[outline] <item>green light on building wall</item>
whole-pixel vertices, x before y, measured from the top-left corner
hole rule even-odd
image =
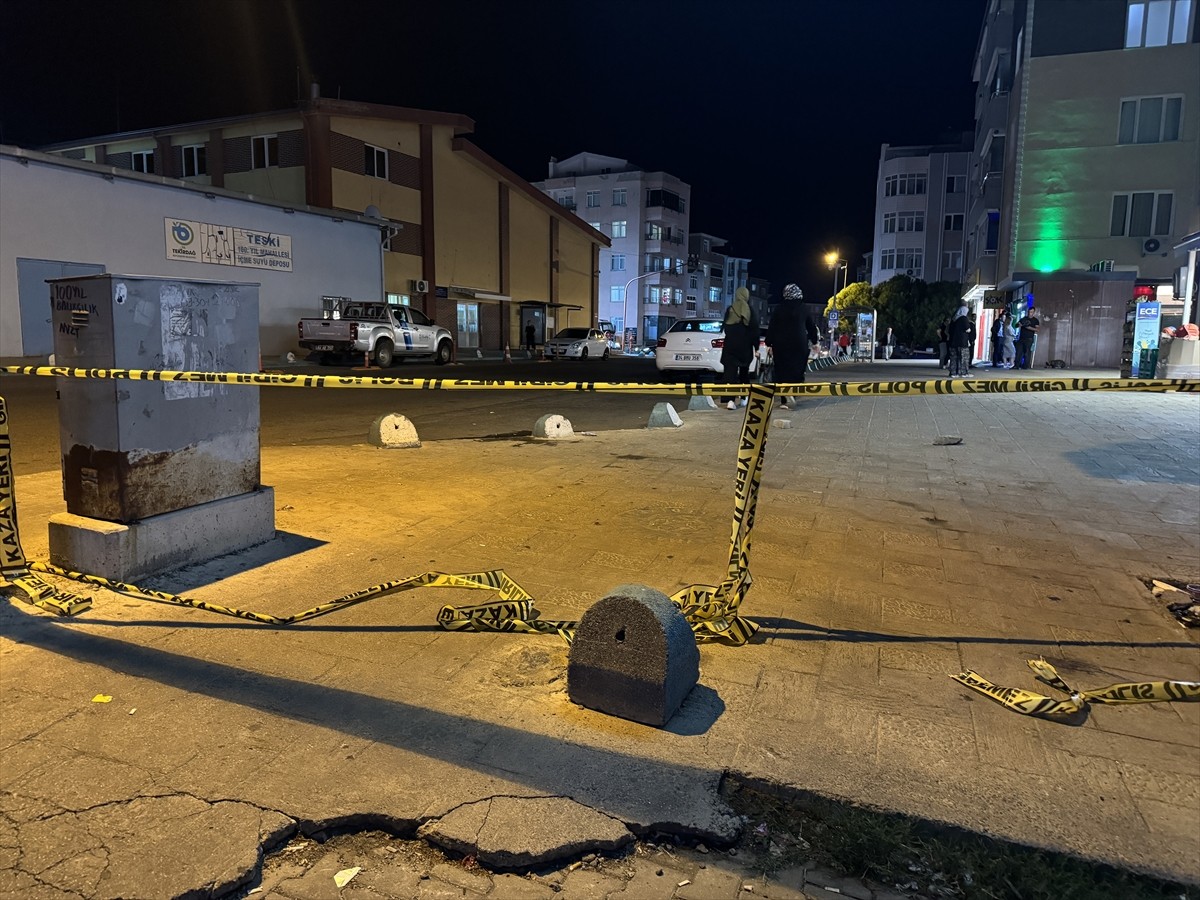
[[[1047,273],[1057,271],[1064,268],[1067,262],[1067,257],[1064,251],[1064,242],[1056,240],[1034,241],[1029,252],[1030,263],[1033,269],[1041,273]]]

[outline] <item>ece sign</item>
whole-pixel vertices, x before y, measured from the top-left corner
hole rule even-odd
[[[165,228],[166,257],[171,260],[291,272],[292,268],[291,236],[237,228],[230,226],[167,218],[163,220]]]

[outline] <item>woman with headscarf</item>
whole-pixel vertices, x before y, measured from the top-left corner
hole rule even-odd
[[[721,355],[725,384],[746,384],[750,382],[749,368],[757,350],[759,334],[759,319],[749,304],[749,290],[745,287],[740,287],[736,290],[734,303],[727,309],[723,323],[724,341]],[[736,409],[738,404],[733,396],[727,396],[722,399],[728,409]],[[742,398],[742,406],[747,402]]]
[[[799,383],[804,381],[809,359],[810,341],[819,341],[819,333],[811,318],[805,314],[802,307],[803,295],[801,290],[796,284],[788,284],[783,290],[782,299],[773,312],[766,336],[766,342],[772,349],[775,365],[775,380],[779,383]],[[789,398],[784,394],[781,398],[781,408],[789,408]]]
[[[949,326],[948,348],[949,352],[949,378],[970,377],[969,372],[970,335],[972,328],[968,315],[968,308],[964,305],[958,308]]]

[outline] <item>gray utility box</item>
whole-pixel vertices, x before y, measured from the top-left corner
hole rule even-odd
[[[128,524],[149,517],[257,490],[260,479],[259,404],[258,388],[205,383],[58,378],[59,415],[64,495],[70,514]],[[254,284],[104,274],[50,280],[56,365],[75,368],[159,369],[219,372],[257,372],[259,355],[259,288]]]

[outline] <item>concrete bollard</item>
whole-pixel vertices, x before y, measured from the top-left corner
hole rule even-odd
[[[550,440],[559,440],[575,437],[571,422],[563,416],[555,414],[548,414],[540,417],[535,424],[533,430],[533,437],[537,439]]]
[[[647,424],[647,428],[672,427],[680,427],[683,423],[673,406],[667,402],[659,402],[653,407]]]
[[[573,702],[601,712],[658,727],[664,727],[699,680],[699,653],[694,635],[679,609],[664,594],[647,586],[630,584],[617,587],[586,611],[578,624],[568,659],[568,696]]]
[[[369,442],[374,446],[387,449],[406,448],[419,448],[421,444],[414,425],[405,416],[393,413],[380,416],[372,423],[369,434]]]
[[[705,395],[695,395],[690,397],[687,408],[689,411],[696,410],[715,410],[717,405],[713,397]]]

